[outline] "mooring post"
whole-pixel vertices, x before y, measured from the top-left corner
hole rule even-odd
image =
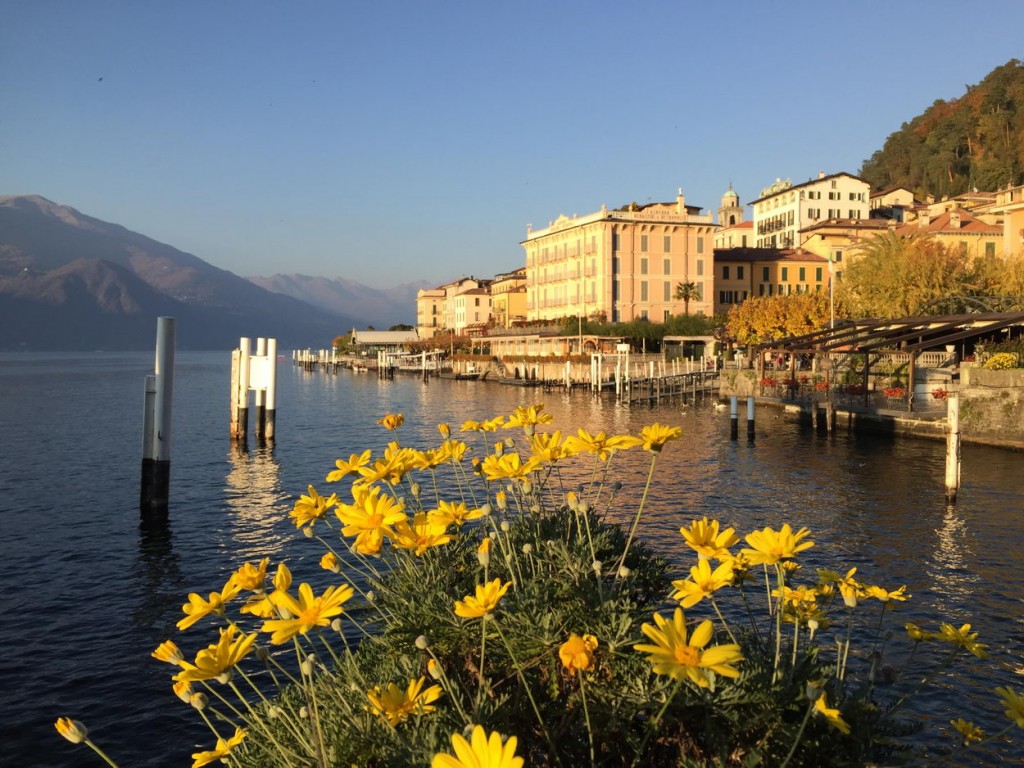
[[[946,451],[945,482],[947,503],[952,504],[956,502],[961,473],[961,445],[959,421],[959,398],[957,392],[950,392],[947,398]]]
[[[268,338],[266,348],[268,370],[267,375],[265,405],[265,428],[264,435],[266,440],[271,441],[275,440],[276,404],[277,344],[277,340],[273,338]]]
[[[734,395],[730,397],[730,438],[734,440],[738,439],[738,397]]]
[[[755,398],[752,396],[747,396],[747,433],[748,441],[753,441],[755,437]]]
[[[254,418],[254,432],[257,440],[264,440],[266,432],[266,390],[264,384],[265,378],[260,375],[260,385],[255,389],[254,400],[255,413]],[[262,365],[267,353],[267,339],[259,336],[256,341],[256,347],[255,358],[251,358],[251,363]],[[250,371],[250,379],[252,375]]]
[[[817,394],[816,391],[811,393],[810,400],[811,422],[813,430],[817,430],[818,424],[818,407]]]
[[[154,374],[146,376],[144,400],[142,477],[139,509],[143,512],[166,512],[169,498],[169,480],[173,392],[173,375],[175,344],[175,317],[158,317]]]
[[[233,352],[232,361],[232,405],[231,438],[239,443],[247,441],[248,425],[248,413],[250,370],[250,361],[251,339],[242,336],[238,349]]]

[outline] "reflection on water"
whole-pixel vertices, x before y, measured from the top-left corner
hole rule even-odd
[[[161,627],[165,616],[182,602],[179,560],[173,549],[173,540],[168,513],[165,509],[152,511],[141,516],[139,527],[138,566],[135,572],[138,584],[135,591],[136,602],[133,614],[133,624],[138,629]]]
[[[273,443],[261,445],[250,452],[245,445],[233,444],[228,450],[229,470],[225,478],[227,486],[225,502],[230,512],[234,513],[233,528],[234,549],[249,553],[249,558],[279,557],[282,547],[293,538],[294,529],[290,532],[282,525],[287,516],[283,511],[288,505],[290,495],[282,489],[279,463],[274,455]]]

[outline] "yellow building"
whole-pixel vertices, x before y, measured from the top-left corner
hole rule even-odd
[[[496,275],[490,286],[492,322],[495,328],[508,328],[527,321],[526,274],[526,268],[522,267],[512,272]]]
[[[726,314],[731,307],[753,296],[766,296],[827,291],[830,273],[828,259],[803,249],[747,248],[734,248],[714,250],[714,284],[716,293],[714,308],[716,313]]]
[[[832,218],[869,219],[870,185],[866,181],[847,173],[826,174],[822,171],[817,178],[797,185],[780,180],[761,191],[761,197],[752,202],[754,227],[754,246],[761,248],[793,248],[801,245],[798,236],[800,231],[818,221]]]
[[[1002,233],[1001,252],[1004,256],[1024,256],[1024,185],[1008,186],[997,191],[995,201],[988,211],[996,216],[1001,222]]]
[[[672,315],[684,313],[684,302],[674,298],[678,285],[693,283],[693,297],[688,302],[688,312],[710,314],[713,308],[711,267],[715,226],[710,215],[702,215],[699,207],[686,205],[681,189],[674,203],[632,204],[611,211],[603,205],[599,212],[583,216],[562,216],[541,230],[528,229],[527,238],[521,243],[526,251],[527,316],[529,320],[556,320],[573,316],[603,316],[611,322],[628,322],[642,317],[660,323]]]
[[[440,286],[432,289],[420,289],[417,293],[417,322],[416,329],[419,339],[428,339],[434,337],[445,325],[445,286]]]
[[[858,255],[858,249],[865,243],[897,226],[897,222],[883,219],[827,219],[805,228],[800,232],[801,248],[834,262],[837,273],[837,280],[841,279],[843,270],[850,260]]]
[[[1003,226],[986,223],[965,209],[955,209],[942,213],[934,217],[930,216],[927,209],[920,209],[916,220],[895,229],[896,234],[905,237],[918,233],[933,237],[945,246],[957,249],[965,257],[971,259],[1002,254],[1004,235]]]

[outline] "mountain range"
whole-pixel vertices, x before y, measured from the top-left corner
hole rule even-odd
[[[0,350],[98,350],[152,349],[159,315],[177,317],[177,346],[182,349],[232,349],[241,336],[278,338],[279,348],[326,347],[336,335],[371,324],[391,324],[392,317],[415,317],[415,286],[405,285],[391,292],[368,288],[353,282],[294,276],[247,279],[214,266],[189,253],[36,195],[0,196]]]

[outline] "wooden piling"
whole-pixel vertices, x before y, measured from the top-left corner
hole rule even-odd
[[[266,432],[266,389],[261,386],[255,389],[254,398],[254,432],[257,440],[264,440]],[[261,366],[267,354],[267,339],[259,336],[256,341],[256,348],[255,357],[251,359],[251,364],[256,364],[258,359]],[[264,371],[259,375],[262,380]]]
[[[142,475],[140,495],[140,510],[145,514],[159,512],[166,513],[169,499],[169,477],[171,450],[174,357],[175,347],[176,319],[171,317],[158,317],[154,374],[146,376],[144,398]]]
[[[945,479],[945,491],[947,503],[952,504],[956,502],[961,474],[961,439],[959,423],[959,397],[957,392],[950,392],[947,397],[946,450]]]
[[[738,397],[734,395],[730,397],[730,438],[734,440],[738,439]]]
[[[267,341],[266,351],[268,362],[265,403],[265,421],[264,436],[267,441],[275,441],[276,409],[276,384],[277,362],[277,340],[270,337]]]
[[[240,339],[239,349],[235,350],[232,355],[232,380],[231,393],[232,401],[231,438],[238,442],[246,442],[248,432],[248,413],[250,369],[250,359],[251,339],[244,337]]]
[[[748,396],[747,401],[747,433],[748,441],[753,441],[755,437],[755,398],[752,396]]]

